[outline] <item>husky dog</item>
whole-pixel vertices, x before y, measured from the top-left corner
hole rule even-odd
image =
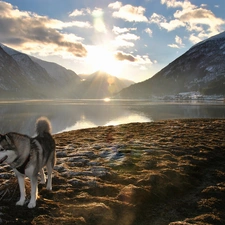
[[[8,163],[12,167],[14,171],[17,176],[20,190],[20,198],[16,205],[24,205],[26,196],[25,189],[25,184],[24,180],[25,176],[29,177],[31,184],[31,198],[27,208],[33,208],[36,206],[36,202],[38,191],[38,187],[37,183],[38,179],[38,174],[40,171],[41,179],[41,183],[46,183],[46,178],[44,172],[43,167],[46,166],[48,174],[47,189],[52,191],[52,173],[54,165],[56,160],[55,155],[55,142],[51,135],[51,125],[48,119],[44,117],[42,117],[37,120],[36,125],[36,130],[37,136],[33,138],[29,137],[29,136],[13,132],[8,133],[4,135],[0,135],[0,164],[4,162]]]

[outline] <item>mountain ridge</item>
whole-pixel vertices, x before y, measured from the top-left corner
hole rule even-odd
[[[83,92],[83,94],[82,98],[93,99],[105,98],[110,97],[117,93],[124,88],[134,83],[132,81],[124,79],[119,79],[118,77],[114,76],[111,75],[103,71],[97,71],[89,75],[87,75],[85,80],[82,80],[78,88],[78,92]]]
[[[115,95],[116,98],[154,98],[154,96],[176,95],[182,92],[188,92],[197,91],[203,94],[209,95],[210,94],[220,94],[225,95],[225,32],[222,33],[205,40],[195,45],[182,55],[180,56],[161,70],[152,77],[142,82],[132,85]]]
[[[109,97],[117,92],[130,85],[132,82],[124,79],[120,79],[106,73],[98,71],[89,75],[85,81],[80,78],[74,71],[65,68],[55,63],[45,61],[23,53],[8,47],[0,43],[0,81],[2,81],[0,85],[0,98],[67,98],[102,98]],[[106,80],[110,80],[110,83]]]

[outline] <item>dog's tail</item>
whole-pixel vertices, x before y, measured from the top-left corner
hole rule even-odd
[[[37,135],[43,136],[44,133],[49,133],[50,135],[51,131],[51,124],[49,120],[45,117],[39,117],[41,118],[37,119],[36,124],[36,131]]]

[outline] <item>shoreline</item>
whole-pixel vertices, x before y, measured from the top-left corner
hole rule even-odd
[[[0,217],[2,221],[11,224],[21,223],[26,224],[90,224],[97,225],[102,224],[117,225],[145,225],[150,224],[154,225],[201,224],[225,224],[225,119],[176,119],[151,122],[123,124],[115,126],[102,126],[65,132],[53,135],[56,141],[57,161],[54,172],[52,192],[47,191],[43,185],[39,184],[39,198],[37,202],[37,206],[34,210],[30,210],[25,207],[16,207],[15,203],[19,195],[17,182],[10,168],[6,166],[0,169],[0,182],[5,185],[0,185]],[[25,184],[29,188],[29,181]]]

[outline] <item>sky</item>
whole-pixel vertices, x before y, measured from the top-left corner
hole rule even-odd
[[[100,70],[104,71],[115,76],[139,82],[143,81],[150,78],[197,43],[212,36],[225,31],[225,0],[124,0],[119,1],[107,0],[12,0],[0,1],[0,43],[4,44],[17,50],[44,60],[57,63],[71,70],[78,74],[90,74]]]

